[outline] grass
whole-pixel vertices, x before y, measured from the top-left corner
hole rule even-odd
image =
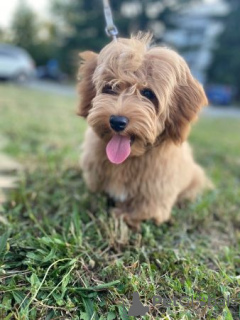
[[[100,195],[94,195],[88,192],[82,179],[78,166],[79,147],[86,124],[74,115],[76,103],[74,99],[39,93],[9,86],[0,86],[0,133],[9,141],[4,150],[26,166],[19,188],[11,194],[9,200],[2,208],[0,230],[0,319],[42,319],[49,320],[56,319],[107,320],[140,319],[140,317],[127,317],[127,311],[131,304],[133,292],[138,292],[143,304],[149,307],[149,311],[142,319],[212,319],[238,320],[240,316],[240,164],[240,119],[217,119],[203,118],[195,125],[190,138],[197,159],[206,169],[216,186],[216,190],[206,194],[184,208],[174,208],[171,221],[159,227],[150,222],[143,223],[141,233],[133,233],[123,222],[114,220],[109,214],[106,199]],[[164,304],[158,296],[157,305],[153,305],[155,294],[166,300]]]

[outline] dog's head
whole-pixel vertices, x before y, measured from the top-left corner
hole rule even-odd
[[[91,52],[84,52],[81,56],[84,61],[80,69],[80,80],[79,90],[81,101],[79,107],[79,115],[86,117],[89,124],[94,130],[106,143],[106,149],[109,160],[114,163],[121,163],[129,156],[140,156],[150,148],[160,144],[164,141],[171,141],[177,144],[182,143],[188,136],[191,122],[195,119],[201,107],[208,103],[203,88],[193,77],[185,61],[175,51],[162,47],[149,48],[150,35],[140,35],[129,39],[120,39],[116,42],[112,42],[104,48],[98,55]]]

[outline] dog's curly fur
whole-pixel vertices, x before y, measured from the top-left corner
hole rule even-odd
[[[211,185],[201,167],[194,162],[191,150],[186,140],[190,130],[190,124],[196,119],[200,108],[208,103],[203,88],[193,77],[184,59],[172,50],[164,47],[150,47],[151,36],[147,34],[140,34],[129,39],[120,39],[107,45],[98,55],[90,51],[80,54],[83,60],[80,70],[79,94],[81,99],[78,112],[80,116],[87,118],[89,126],[87,130],[84,143],[81,163],[85,180],[89,189],[94,192],[105,192],[116,201],[115,213],[122,215],[129,225],[138,228],[142,220],[152,219],[158,224],[162,223],[170,218],[172,206],[177,202],[185,199],[194,200],[198,194]],[[121,134],[134,139],[131,148],[131,155],[121,164],[117,165],[110,162],[106,155],[106,146],[115,133],[110,126],[109,121],[110,115],[120,115],[128,118],[129,122],[126,128]],[[140,94],[144,87],[150,89],[155,93],[155,99],[150,100]],[[103,90],[107,85],[110,91]]]

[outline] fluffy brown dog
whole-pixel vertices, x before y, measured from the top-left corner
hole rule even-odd
[[[185,61],[175,51],[162,47],[149,47],[151,36],[140,34],[130,39],[120,39],[107,45],[98,55],[92,52],[85,52],[80,55],[84,60],[80,70],[80,79],[79,90],[81,101],[79,107],[79,115],[87,119],[89,126],[86,133],[82,157],[82,167],[85,180],[89,189],[94,192],[105,192],[116,201],[115,212],[119,215],[123,215],[125,221],[131,226],[138,228],[142,220],[152,219],[158,224],[162,223],[170,218],[172,206],[178,201],[185,199],[192,200],[210,184],[200,166],[195,163],[189,145],[185,141],[190,130],[190,124],[196,118],[201,107],[207,104],[207,99],[201,85],[193,78]]]

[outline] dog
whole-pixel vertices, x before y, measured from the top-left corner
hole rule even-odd
[[[203,87],[192,75],[187,64],[181,56],[171,49],[164,47],[150,47],[151,35],[140,33],[128,39],[120,38],[104,47],[99,54],[88,51],[81,53],[82,62],[80,66],[78,90],[80,97],[80,103],[78,109],[78,115],[87,119],[88,125],[82,151],[81,164],[83,176],[90,191],[95,192],[103,192],[115,201],[114,213],[118,216],[122,216],[126,223],[133,228],[139,229],[141,221],[151,219],[158,225],[170,219],[173,205],[184,200],[193,200],[205,189],[211,185],[202,168],[194,161],[191,149],[186,140],[188,136],[192,122],[196,120],[200,109],[208,103]]]

